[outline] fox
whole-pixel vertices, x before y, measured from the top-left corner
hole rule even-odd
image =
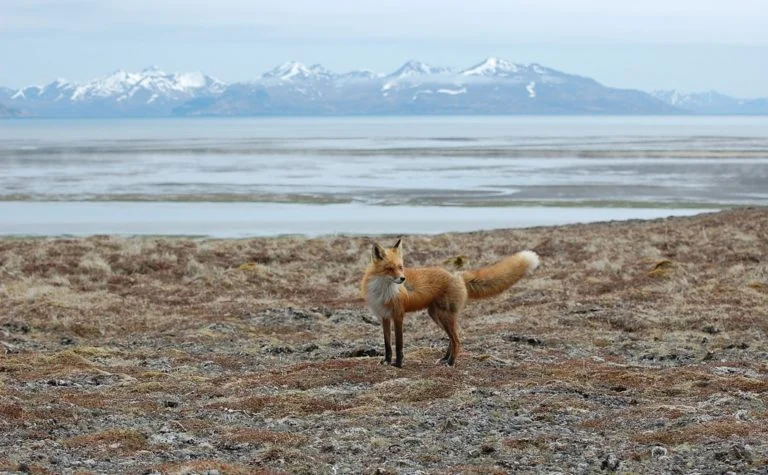
[[[373,242],[370,261],[363,275],[360,291],[367,305],[380,321],[383,329],[385,354],[381,364],[403,367],[403,321],[406,313],[426,309],[429,316],[447,334],[449,342],[446,352],[436,363],[454,366],[461,349],[461,344],[458,332],[458,317],[469,299],[489,298],[500,294],[524,277],[531,274],[540,264],[539,256],[533,251],[525,250],[504,258],[494,264],[478,269],[452,273],[441,267],[409,268],[404,267],[402,237],[390,248],[383,247],[377,242]],[[392,364],[391,329],[393,322],[395,337],[395,360]]]

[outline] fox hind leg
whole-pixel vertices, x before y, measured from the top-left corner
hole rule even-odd
[[[443,318],[445,330],[449,338],[449,346],[446,354],[441,361],[449,366],[454,366],[456,358],[460,352],[461,346],[458,334],[457,317],[459,316],[455,313],[446,313]]]
[[[427,312],[431,319],[442,329],[447,333],[448,333],[443,324],[443,322],[439,317],[439,311],[434,306],[430,306]],[[444,356],[437,360],[434,364],[445,364],[450,357],[451,351],[451,347],[449,345]]]
[[[461,346],[458,334],[458,329],[457,325],[458,313],[438,309],[437,307],[432,306],[428,309],[428,313],[432,319],[436,323],[445,331],[449,339],[449,343],[445,355],[436,362],[436,364],[445,364],[453,366],[460,350]]]

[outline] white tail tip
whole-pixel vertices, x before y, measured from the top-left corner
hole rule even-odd
[[[526,263],[527,267],[526,271],[526,275],[531,274],[535,269],[539,267],[540,263],[540,259],[538,255],[534,252],[529,250],[525,250],[518,253],[518,254]]]

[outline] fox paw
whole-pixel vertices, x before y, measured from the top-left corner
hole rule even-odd
[[[443,365],[451,367],[455,366],[454,365],[455,361],[451,361],[448,357],[442,357],[435,362],[435,365]]]
[[[391,365],[391,360],[382,359],[379,363],[381,365]]]

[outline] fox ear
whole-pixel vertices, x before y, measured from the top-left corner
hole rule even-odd
[[[402,240],[401,238],[397,240],[397,241],[393,247],[393,249],[397,250],[399,254],[400,253],[402,252]]]
[[[376,242],[373,244],[372,251],[372,259],[375,261],[384,259],[385,254],[385,250],[377,243]]]

